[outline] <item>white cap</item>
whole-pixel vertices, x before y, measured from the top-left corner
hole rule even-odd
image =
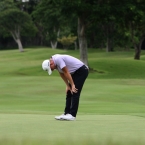
[[[42,68],[44,71],[48,71],[48,74],[51,75],[52,73],[52,71],[50,65],[50,61],[48,60],[44,60],[42,64]]]

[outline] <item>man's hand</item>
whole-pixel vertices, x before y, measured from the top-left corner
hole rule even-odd
[[[67,86],[67,90],[66,88],[67,91],[70,90],[72,94],[75,93],[77,93],[78,89],[76,87],[75,89],[75,84],[74,83],[71,75],[68,70],[66,66],[62,68],[63,74],[63,76],[62,75],[61,73],[61,77],[62,77],[64,78],[63,79],[65,82]],[[71,85],[70,87],[68,84],[68,83]]]
[[[72,85],[71,88],[71,93],[74,94],[72,93],[77,93],[78,89],[74,87],[76,86],[74,85]]]
[[[74,84],[72,87],[68,86],[66,86],[66,93],[69,91],[71,91],[71,94],[76,93],[77,93],[78,89],[74,87],[76,86]]]

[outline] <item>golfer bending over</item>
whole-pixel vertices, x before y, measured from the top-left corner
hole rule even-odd
[[[65,107],[64,114],[63,114],[59,116],[55,116],[55,119],[58,120],[75,120],[76,118],[77,113],[79,104],[79,100],[82,88],[85,81],[88,75],[88,67],[82,62],[78,59],[69,55],[65,55],[55,54],[48,60],[44,60],[42,64],[42,66],[43,70],[48,71],[48,74],[51,75],[52,71],[55,69],[57,69],[61,77],[64,81],[66,85],[66,103]]]

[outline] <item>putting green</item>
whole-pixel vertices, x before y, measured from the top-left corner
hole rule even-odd
[[[32,139],[55,140],[57,139],[66,140],[71,137],[71,139],[84,139],[88,138],[99,140],[105,140],[109,139],[118,140],[134,140],[145,141],[145,119],[144,117],[125,115],[78,115],[77,120],[75,121],[58,121],[54,119],[54,115],[24,114],[0,114],[0,134],[1,138],[24,139]]]

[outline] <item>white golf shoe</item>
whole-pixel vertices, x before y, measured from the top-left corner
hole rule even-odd
[[[64,120],[62,118],[66,115],[63,114],[59,116],[55,116],[55,119],[58,120]]]
[[[63,120],[73,121],[77,118],[73,117],[71,114],[67,114],[63,116],[62,117]]]

